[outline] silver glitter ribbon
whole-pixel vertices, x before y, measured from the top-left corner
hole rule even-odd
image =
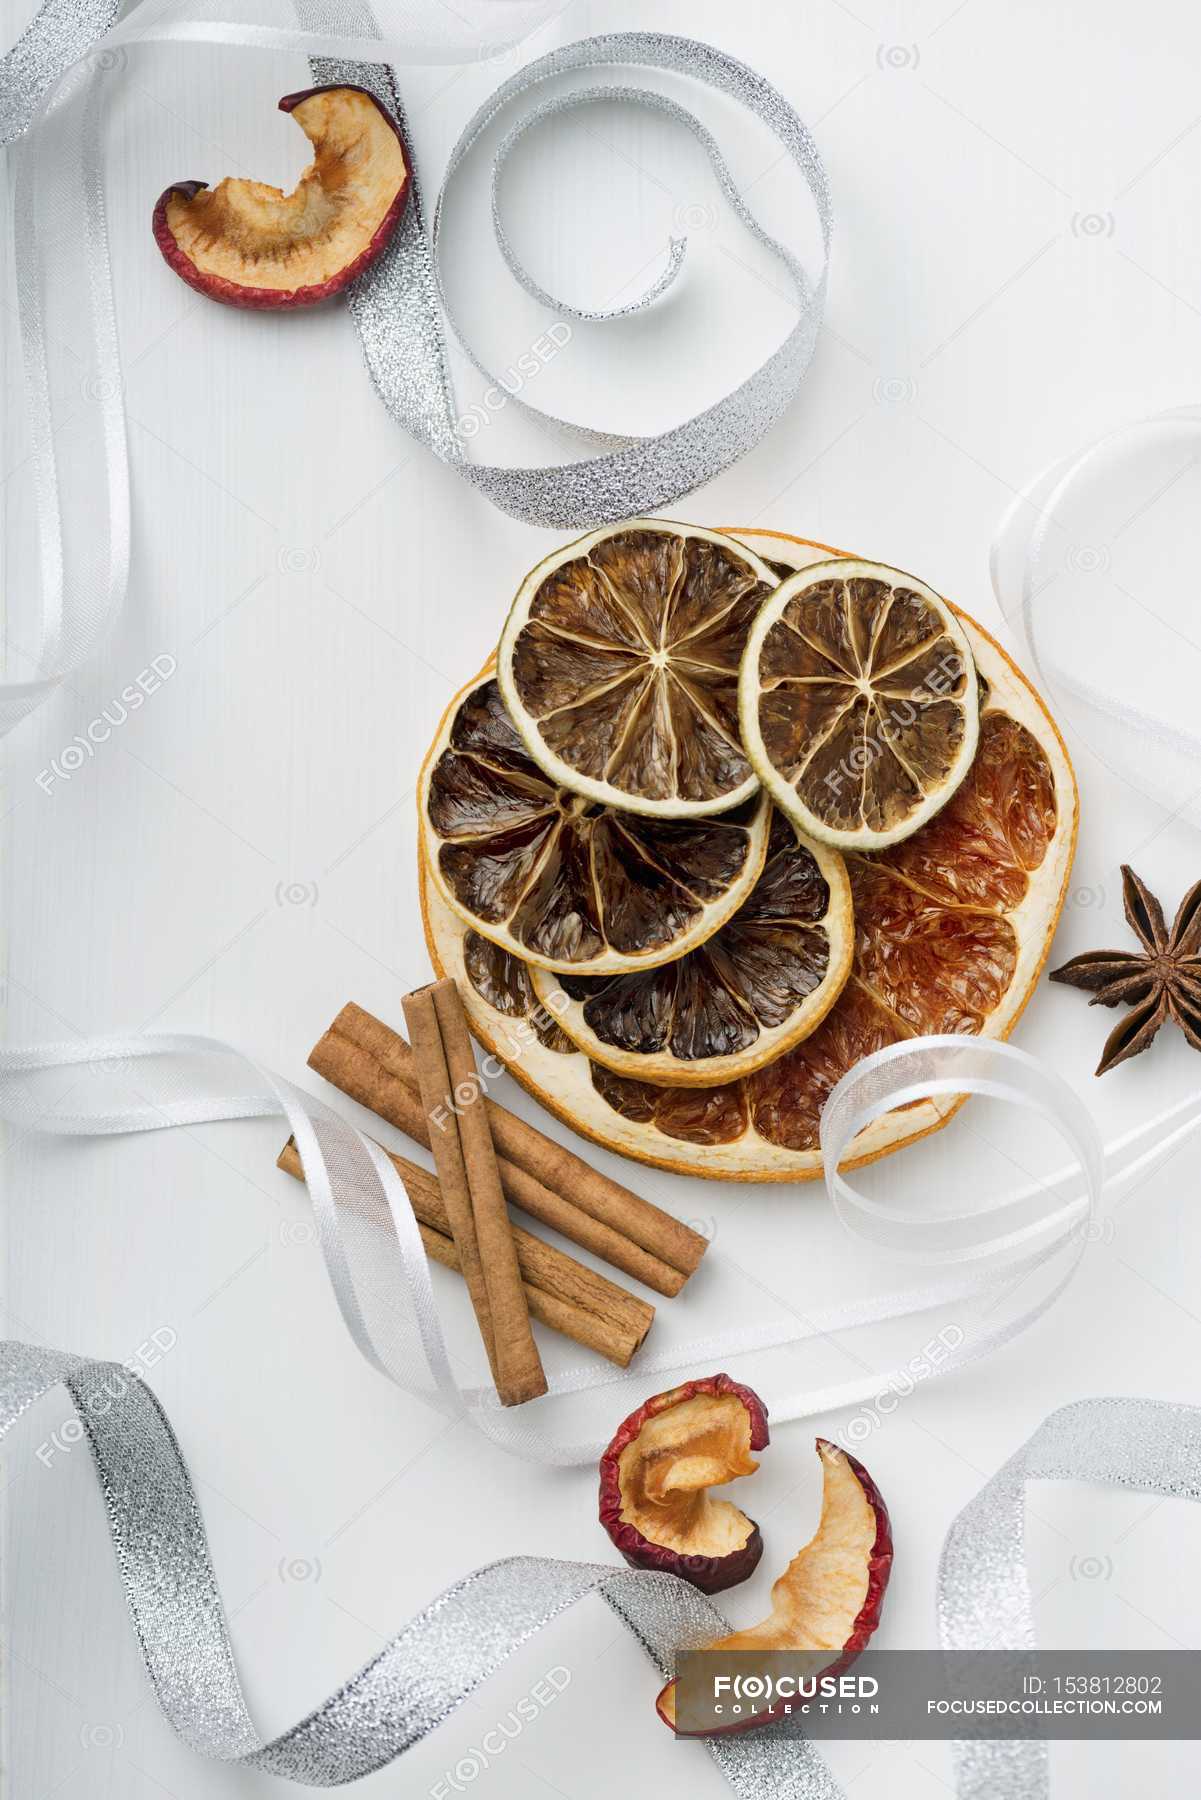
[[[266,1742],[253,1724],[240,1682],[196,1495],[171,1425],[150,1390],[122,1366],[10,1341],[0,1345],[0,1437],[46,1391],[62,1382],[76,1409],[99,1481],[127,1606],[160,1711],[183,1742],[202,1756],[267,1772],[311,1787],[332,1787],[360,1779],[395,1759],[443,1723],[473,1690],[541,1629],[581,1598],[597,1593],[637,1638],[664,1679],[678,1649],[703,1645],[730,1629],[714,1604],[679,1577],[533,1556],[518,1556],[475,1570],[439,1595],[327,1701],[286,1732]],[[744,1800],[837,1800],[840,1790],[813,1747],[768,1736],[710,1744],[710,1753],[734,1793]]]
[[[1026,1486],[1035,1479],[1080,1481],[1172,1497],[1201,1501],[1201,1409],[1133,1397],[1083,1399],[1055,1410],[958,1515],[946,1536],[938,1577],[938,1611],[941,1640],[946,1649],[1031,1649],[1035,1642],[1032,1604],[1024,1548]],[[969,1740],[954,1746],[959,1800],[1044,1800],[1050,1791],[1047,1746],[1042,1740],[994,1741]]]
[[[473,115],[451,151],[427,240],[418,183],[391,250],[356,285],[350,305],[375,387],[394,418],[509,515],[550,528],[580,529],[652,510],[698,487],[749,451],[790,405],[813,355],[824,303],[832,214],[827,178],[813,139],[793,109],[769,82],[742,63],[702,42],[663,34],[630,32],[583,40],[539,58],[508,80]],[[806,182],[821,229],[822,264],[814,283],[794,254],[764,229],[743,200],[713,137],[694,115],[667,97],[641,88],[609,85],[582,89],[541,103],[509,132],[495,156],[492,179],[494,229],[504,262],[527,293],[561,316],[600,323],[641,310],[669,290],[684,263],[685,240],[672,239],[664,272],[638,299],[619,309],[589,310],[569,306],[543,289],[518,260],[504,228],[499,201],[500,177],[509,152],[526,132],[553,116],[605,100],[639,105],[685,126],[704,148],[723,194],[747,232],[780,261],[795,295],[798,319],[776,351],[746,379],[712,406],[666,433],[644,438],[600,433],[540,411],[514,394],[508,402],[531,419],[605,449],[605,454],[576,462],[515,469],[468,462],[458,438],[441,322],[443,315],[468,358],[489,385],[497,382],[464,339],[440,279],[438,253],[445,199],[452,179],[477,141],[510,102],[559,76],[584,69],[615,66],[651,69],[689,76],[734,99],[771,129]],[[319,82],[351,82],[368,87],[406,128],[395,72],[386,66],[316,58],[311,69]],[[302,23],[321,17],[321,0],[298,0]],[[366,34],[373,20],[363,7],[357,26]]]
[[[46,0],[12,48],[0,60],[0,145],[15,142],[30,127],[50,93],[70,67],[88,55],[115,22],[123,0]]]
[[[126,1603],[160,1710],[182,1741],[199,1754],[315,1787],[340,1786],[378,1770],[428,1735],[521,1646],[576,1601],[596,1593],[637,1638],[662,1676],[669,1677],[676,1652],[712,1641],[730,1628],[713,1603],[675,1576],[532,1556],[513,1557],[475,1570],[438,1596],[330,1698],[295,1726],[266,1742],[253,1723],[239,1678],[198,1503],[178,1442],[152,1391],[122,1366],[16,1342],[0,1344],[0,1438],[48,1390],[62,1382],[75,1406],[100,1484]],[[1023,1540],[1025,1487],[1033,1479],[1078,1479],[1178,1497],[1201,1499],[1201,1411],[1143,1399],[1084,1400],[1054,1412],[957,1517],[946,1538],[938,1580],[939,1631],[946,1648],[1029,1648],[1034,1640]],[[767,1729],[705,1746],[733,1792],[744,1800],[837,1800],[842,1791],[813,1745]],[[955,1746],[959,1800],[1041,1800],[1049,1793],[1046,1748],[1042,1742],[974,1741]]]

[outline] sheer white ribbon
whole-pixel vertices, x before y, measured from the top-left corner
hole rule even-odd
[[[765,1326],[742,1324],[640,1356],[625,1375],[594,1360],[553,1376],[550,1397],[596,1391],[607,1426],[643,1396],[651,1380],[763,1350],[833,1340],[871,1325],[955,1306],[980,1320],[939,1362],[942,1375],[991,1353],[1042,1315],[1072,1276],[1100,1202],[1105,1170],[1094,1127],[1078,1097],[1054,1071],[1011,1045],[947,1036],[891,1046],[858,1064],[834,1089],[822,1119],[822,1146],[831,1198],[849,1232],[876,1249],[917,1258],[930,1276],[922,1285],[851,1301]],[[516,1454],[559,1466],[592,1462],[609,1432],[566,1442],[555,1433],[544,1402],[509,1413],[499,1408],[491,1389],[462,1385],[453,1373],[420,1240],[400,1180],[380,1150],[328,1107],[215,1039],[148,1035],[0,1053],[0,1115],[17,1128],[67,1135],[112,1135],[224,1119],[282,1115],[300,1150],[330,1282],[353,1340],[368,1361],[398,1385],[445,1409],[465,1412],[484,1435]],[[860,1128],[877,1115],[927,1094],[981,1094],[1042,1116],[1057,1130],[1075,1160],[1047,1181],[996,1199],[983,1198],[966,1178],[958,1210],[904,1210],[866,1198],[838,1168]],[[860,1359],[860,1372],[848,1381],[772,1393],[772,1417],[788,1420],[870,1401],[906,1380],[906,1366],[875,1366]],[[116,1106],[98,1096],[95,1079],[55,1089],[54,1077],[72,1069],[117,1077],[133,1102]],[[700,1279],[721,1279],[722,1253],[715,1248]]]
[[[1090,482],[1117,478],[1134,494],[1139,488],[1134,472],[1141,460],[1184,449],[1185,460],[1145,505],[1149,506],[1201,461],[1201,405],[1191,404],[1122,423],[1044,468],[1018,492],[1000,521],[990,554],[991,581],[1005,618],[1020,639],[1021,653],[1064,718],[1074,717],[1089,748],[1121,781],[1168,811],[1167,822],[1196,830],[1201,776],[1201,735],[1194,727],[1195,711],[1185,719],[1147,710],[1088,674],[1090,645],[1113,637],[1122,642],[1126,602],[1120,591],[1107,593],[1104,575],[1097,583],[1090,632],[1078,635],[1070,658],[1050,645],[1055,609],[1062,596],[1073,549],[1072,512],[1088,495]],[[1200,1101],[1187,1096],[1111,1144],[1105,1152],[1113,1183],[1133,1180],[1171,1155],[1194,1130]],[[1090,535],[1090,555],[1108,558],[1112,516]],[[1193,567],[1196,549],[1186,550],[1180,561],[1185,569]],[[1117,523],[1119,535],[1128,518]]]
[[[1201,461],[1201,405],[1186,405],[1123,423],[1044,468],[1016,494],[999,523],[989,557],[992,585],[1007,621],[1022,641],[1027,661],[1049,695],[1081,701],[1088,712],[1088,743],[1126,783],[1182,813],[1191,802],[1180,803],[1180,775],[1194,788],[1201,780],[1201,734],[1182,721],[1134,705],[1122,694],[1103,687],[1085,673],[1088,643],[1076,643],[1072,659],[1048,647],[1048,625],[1063,586],[1064,560],[1074,549],[1064,516],[1087,491],[1088,481],[1116,462],[1127,464],[1152,451],[1183,446],[1190,452],[1185,466],[1165,485],[1170,487],[1190,465]],[[1107,609],[1098,601],[1091,622],[1097,636],[1123,635],[1122,602]],[[1108,555],[1105,527],[1087,550],[1095,560]]]
[[[631,1376],[588,1364],[555,1375],[551,1396],[597,1391],[609,1422],[655,1378],[742,1355],[833,1339],[865,1327],[954,1307],[971,1309],[979,1322],[938,1365],[944,1374],[993,1352],[1043,1314],[1070,1280],[1095,1224],[1103,1189],[1109,1199],[1172,1154],[1201,1125],[1201,1095],[1190,1096],[1100,1150],[1094,1125],[1077,1094],[1055,1073],[1013,1046],[953,1037],[892,1046],[856,1066],[833,1091],[821,1124],[827,1186],[838,1214],[852,1234],[879,1253],[923,1267],[925,1279],[907,1288],[806,1312],[805,1318],[737,1327],[641,1354]],[[300,1144],[330,1278],[352,1336],[366,1357],[392,1379],[444,1407],[465,1410],[480,1430],[512,1452],[563,1465],[592,1459],[604,1432],[565,1442],[538,1421],[538,1407],[517,1418],[500,1412],[490,1391],[458,1383],[442,1334],[422,1250],[400,1182],[378,1151],[328,1108],[210,1039],[146,1038],[9,1053],[0,1060],[0,1114],[29,1127],[74,1133],[139,1130],[199,1120],[280,1113]],[[976,1093],[1023,1107],[1055,1125],[1076,1160],[1044,1181],[988,1201],[965,1179],[960,1212],[907,1208],[870,1198],[838,1168],[847,1148],[870,1117],[928,1095]],[[1058,503],[1100,449],[1094,445],[1033,482],[1003,524],[993,565],[1002,606],[1024,623],[1029,653],[1054,698],[1064,673],[1044,656],[1039,633],[1038,550],[1056,524]],[[137,1069],[142,1103],[108,1112],[93,1102],[74,1115],[55,1099],[48,1107],[24,1081],[77,1064]],[[849,1381],[772,1390],[774,1417],[789,1419],[869,1402],[907,1379],[905,1370],[869,1363]],[[1145,721],[1101,695],[1100,702],[1137,733]],[[1192,409],[1169,417],[1168,429],[1194,429]],[[716,1251],[707,1259],[706,1280],[722,1263]],[[1160,421],[1132,427],[1136,443]]]
[[[741,1355],[816,1341],[951,1306],[972,1308],[981,1321],[940,1363],[941,1374],[966,1365],[1002,1346],[1047,1310],[1070,1278],[1089,1239],[1103,1189],[1109,1199],[1174,1152],[1201,1124],[1201,1095],[1187,1097],[1100,1151],[1094,1126],[1077,1094],[1055,1073],[1013,1046],[953,1037],[895,1045],[860,1063],[834,1090],[822,1120],[822,1145],[831,1200],[849,1231],[876,1251],[922,1266],[926,1279],[905,1289],[806,1312],[804,1318],[737,1327],[641,1354],[631,1377],[589,1364],[556,1375],[551,1396],[604,1390],[604,1415],[609,1421],[654,1378]],[[27,1126],[78,1133],[138,1130],[201,1119],[283,1113],[300,1144],[331,1280],[353,1338],[374,1366],[437,1404],[465,1410],[488,1437],[517,1453],[564,1465],[591,1459],[604,1432],[566,1443],[538,1422],[537,1407],[519,1419],[501,1413],[488,1389],[463,1387],[454,1377],[410,1211],[390,1164],[331,1110],[210,1040],[149,1038],[9,1053],[0,1062],[0,1114]],[[928,1094],[977,1093],[1024,1107],[1056,1126],[1076,1162],[1026,1189],[986,1201],[966,1179],[962,1211],[908,1210],[867,1197],[838,1167],[850,1144],[870,1117]],[[1091,448],[1035,482],[1005,523],[994,562],[1002,604],[1025,619],[1029,651],[1054,696],[1060,673],[1041,656],[1032,557],[1056,518],[1056,501],[1094,453]],[[106,1112],[94,1103],[73,1115],[55,1100],[48,1107],[22,1080],[75,1064],[137,1067],[140,1087],[151,1086],[140,1106]],[[905,1379],[905,1371],[870,1364],[847,1382],[773,1390],[773,1414],[785,1420],[869,1401]],[[1023,550],[1018,523],[1037,522]],[[717,1251],[708,1258],[706,1274],[722,1265]],[[1016,567],[1018,587],[1004,586]]]

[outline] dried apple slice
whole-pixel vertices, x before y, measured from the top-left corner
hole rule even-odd
[[[506,710],[497,681],[488,669],[451,701],[418,782],[423,854],[439,891],[468,926],[530,964],[585,976],[651,968],[696,947],[724,925],[754,887],[767,852],[771,807],[761,793],[720,819],[649,820],[595,804],[557,785],[531,760]]]
[[[756,1393],[723,1374],[692,1380],[649,1399],[621,1424],[600,1461],[600,1519],[613,1542],[631,1566],[679,1575],[707,1593],[719,1592],[749,1577],[764,1548],[758,1526],[729,1501],[713,1499],[709,1490],[759,1468],[751,1453],[769,1442],[766,1408]]]
[[[733,918],[698,949],[655,969],[610,977],[553,976],[543,970],[530,971],[537,997],[565,1033],[594,1061],[621,1075],[666,1086],[697,1087],[735,1080],[763,1066],[814,1031],[837,1000],[850,972],[854,937],[850,880],[843,859],[834,851],[807,839],[778,810],[773,817],[767,857],[756,887]]]
[[[844,1671],[865,1646],[877,1628],[894,1557],[888,1508],[871,1476],[858,1460],[828,1440],[818,1438],[816,1445],[823,1469],[823,1503],[818,1530],[772,1587],[772,1612],[757,1626],[725,1637],[704,1648],[717,1652],[831,1651],[831,1660],[821,1671],[828,1676]],[[674,1680],[659,1695],[655,1707],[665,1723],[677,1730]],[[718,1730],[735,1731],[771,1722],[771,1711]]]
[[[527,576],[511,608],[498,649],[498,674],[506,705],[530,756],[555,783],[597,802],[661,818],[719,813],[749,798],[759,784],[738,736],[738,668],[749,628],[776,579],[756,556],[720,533],[658,519],[637,519],[594,532],[549,556]]]
[[[382,253],[403,211],[411,183],[410,166],[398,126],[370,92],[350,85],[312,88],[280,99],[279,109],[293,116],[313,145],[314,158],[290,194],[258,181],[227,177],[212,189],[199,180],[175,183],[158,199],[153,218],[154,236],[167,263],[192,288],[219,302],[251,309],[285,309],[312,305],[334,295],[360,274]]]

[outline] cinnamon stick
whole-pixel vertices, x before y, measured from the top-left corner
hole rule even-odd
[[[467,1169],[475,1224],[493,1318],[502,1401],[514,1405],[546,1393],[548,1385],[531,1328],[509,1214],[507,1210],[463,1004],[455,981],[443,978],[427,988],[442,1043],[449,1084],[443,1091],[443,1102],[453,1094],[471,1093],[472,1098],[457,1107],[458,1132]],[[428,1118],[430,1101],[423,1087]],[[437,1163],[436,1139],[432,1145]]]
[[[532,1318],[624,1368],[628,1366],[654,1321],[654,1308],[554,1246],[514,1225],[513,1237],[530,1314]],[[450,1232],[448,1216],[437,1180],[418,1164],[385,1149],[406,1190],[430,1259],[462,1275],[461,1263]],[[293,1138],[288,1140],[276,1162],[280,1169],[303,1182],[303,1166]]]
[[[532,1332],[509,1220],[461,1001],[453,981],[441,980],[405,996],[402,1003],[411,1034],[414,1062],[423,1108],[432,1126],[431,1145],[456,1248],[484,1342],[488,1349],[496,1390],[503,1406],[522,1404],[547,1392],[547,1383]],[[452,1104],[450,1095],[470,1097]]]
[[[308,1057],[310,1066],[339,1089],[429,1149],[430,1130],[412,1077],[392,1073],[365,1042],[372,1027],[408,1058],[412,1055],[405,1040],[354,1005],[345,1008]],[[497,1158],[504,1193],[514,1206],[626,1274],[669,1298],[680,1291],[688,1277],[635,1243],[612,1226],[595,1219],[569,1199],[551,1189],[501,1154]]]
[[[485,1107],[505,1191],[513,1204],[658,1292],[671,1296],[679,1291],[704,1254],[708,1241],[667,1213],[630,1191],[492,1100],[486,1098]],[[348,1095],[429,1147],[429,1130],[417,1096],[413,1052],[405,1039],[359,1006],[351,1002],[343,1008],[309,1056],[309,1066]]]
[[[330,1083],[430,1150],[430,1128],[417,1090],[409,1078],[391,1073],[364,1041],[370,1028],[384,1034],[408,1058],[413,1053],[403,1038],[357,1006],[345,1006],[308,1059],[308,1065]],[[503,1189],[511,1204],[613,1267],[654,1289],[655,1294],[677,1295],[689,1277],[591,1215],[503,1156],[496,1156]],[[495,1124],[495,1113],[487,1116]]]

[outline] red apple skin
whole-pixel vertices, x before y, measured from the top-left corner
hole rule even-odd
[[[304,100],[335,86],[366,94],[392,128],[401,146],[405,164],[405,177],[387,213],[360,254],[326,282],[290,290],[269,289],[239,284],[201,271],[178,244],[167,222],[167,204],[177,191],[190,199],[209,184],[195,179],[173,183],[158,197],[152,217],[153,234],[165,261],[186,284],[211,300],[243,309],[280,311],[312,306],[333,297],[367,269],[384,250],[406,206],[412,183],[412,164],[407,145],[395,121],[368,90],[349,84],[327,84],[282,97],[277,108],[289,114]]]
[[[759,1451],[769,1443],[768,1408],[754,1391],[722,1373],[693,1380],[649,1399],[620,1425],[600,1461],[599,1518],[612,1541],[630,1566],[678,1575],[705,1593],[717,1593],[750,1577],[760,1560],[764,1544],[757,1524],[742,1547],[721,1557],[688,1555],[647,1539],[634,1525],[621,1519],[622,1499],[618,1466],[622,1452],[638,1435],[647,1419],[699,1394],[734,1395],[744,1404],[750,1419],[750,1449]]]
[[[620,1525],[621,1537],[611,1529],[609,1534],[625,1559],[632,1567],[678,1575],[705,1594],[714,1594],[743,1582],[753,1573],[762,1557],[763,1542],[759,1527],[752,1522],[752,1532],[740,1548],[724,1556],[712,1557],[686,1554],[649,1541],[628,1524]]]
[[[854,1473],[875,1516],[876,1536],[869,1555],[867,1593],[844,1646],[834,1662],[821,1672],[822,1678],[834,1679],[846,1672],[866,1647],[878,1626],[893,1563],[893,1542],[890,1518],[886,1504],[875,1481],[862,1463],[848,1451],[823,1438],[816,1439],[817,1447],[839,1449]],[[694,1733],[683,1732],[664,1708],[664,1701],[675,1685],[674,1679],[662,1689],[656,1700],[656,1711],[662,1722],[678,1736],[703,1738],[722,1737],[760,1728],[786,1716],[783,1706],[768,1709],[752,1718]]]
[[[857,1616],[841,1657],[828,1673],[835,1676],[844,1672],[864,1649],[878,1627],[892,1567],[894,1551],[890,1515],[876,1482],[862,1463],[845,1449],[843,1454],[854,1472],[875,1515],[877,1531],[868,1564],[868,1587],[864,1602]],[[819,1447],[841,1448],[824,1439],[817,1439]]]

